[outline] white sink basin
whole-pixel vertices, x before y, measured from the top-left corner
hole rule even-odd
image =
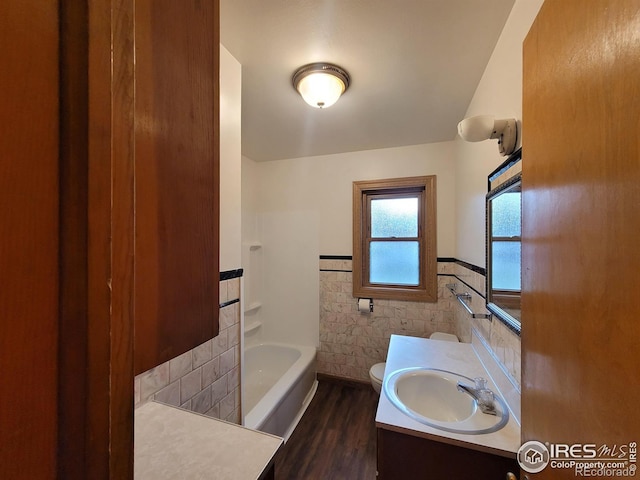
[[[442,370],[419,367],[397,370],[386,377],[383,386],[384,393],[398,409],[418,422],[449,432],[471,434],[491,433],[503,427],[508,422],[508,410],[502,399],[495,395],[496,416],[484,413],[478,408],[476,400],[468,394],[458,390],[457,386],[458,382],[473,386],[474,380],[465,376]]]

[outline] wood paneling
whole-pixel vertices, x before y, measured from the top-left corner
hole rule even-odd
[[[42,2],[37,0],[4,1],[0,5],[0,38],[2,66],[0,70],[0,90],[2,97],[0,108],[0,235],[0,268],[3,279],[0,291],[0,374],[2,383],[0,398],[0,478],[15,479],[54,478],[56,469],[58,342],[58,245],[59,214],[58,153],[59,146],[58,93],[59,84],[58,55],[59,42],[57,2]]]
[[[523,412],[523,439],[565,443],[621,444],[636,440],[640,427],[637,402],[640,392],[637,376],[640,369],[640,296],[636,294],[640,264],[639,244],[640,206],[640,115],[640,4],[635,0],[584,2],[577,0],[546,0],[524,43],[523,165],[523,296],[522,300]],[[574,478],[574,471],[546,469],[535,478]]]
[[[1,226],[0,263],[5,280],[0,291],[0,369],[2,376],[0,419],[0,478],[124,479],[133,477],[133,389],[135,216],[134,31],[135,0],[37,2],[29,0],[7,0],[0,5],[0,43],[3,47],[0,74],[2,137],[0,171]],[[168,2],[141,2],[140,29],[153,24],[153,41],[145,45],[151,52],[159,42],[166,57],[150,56],[147,82],[141,84],[140,99],[151,98],[151,110],[138,117],[142,134],[145,126],[178,132],[177,143],[154,142],[152,150],[173,152],[187,167],[190,177],[179,167],[164,169],[161,179],[151,176],[143,162],[139,179],[147,179],[162,191],[178,192],[162,196],[160,208],[140,213],[162,213],[155,227],[168,230],[154,252],[169,257],[169,265],[158,261],[156,265],[173,284],[163,286],[158,296],[168,299],[172,312],[183,307],[167,289],[179,285],[188,299],[206,297],[207,318],[217,320],[218,252],[217,189],[204,192],[217,177],[218,159],[218,2],[192,2],[189,6]],[[186,235],[198,241],[184,243],[180,228],[185,217],[191,227]],[[187,307],[182,318],[171,317],[180,332],[183,319],[196,316]],[[188,288],[195,277],[205,286],[195,293]],[[167,40],[169,33],[173,22],[182,26],[178,33]],[[159,331],[166,343],[176,339],[165,331]],[[191,197],[192,203],[179,203],[182,195]],[[191,93],[187,104],[182,89]],[[173,210],[174,202],[187,208]],[[202,122],[207,125],[206,132],[198,129]],[[184,250],[187,261],[177,258]],[[173,111],[164,105],[180,105]],[[179,77],[166,79],[173,72]]]
[[[215,336],[217,332],[219,264],[218,245],[219,190],[218,186],[218,97],[219,43],[218,2],[203,2],[192,0],[186,2],[137,0],[135,14],[136,68],[135,72],[136,216],[135,314],[136,318],[135,371],[140,373],[180,354]]]

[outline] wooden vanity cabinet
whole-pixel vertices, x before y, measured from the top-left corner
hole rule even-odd
[[[219,284],[219,2],[136,0],[135,5],[135,254],[135,374],[141,373],[193,348],[218,334]]]
[[[411,479],[430,480],[473,478],[475,480],[504,480],[509,472],[519,475],[519,467],[516,460],[475,450],[396,432],[389,430],[378,428],[377,433],[377,467],[379,480]]]

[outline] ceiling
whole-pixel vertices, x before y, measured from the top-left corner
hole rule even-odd
[[[242,154],[256,161],[264,161],[447,141],[455,139],[457,124],[463,117],[515,0],[221,0],[221,42],[242,66]],[[321,110],[309,107],[292,87],[291,78],[296,68],[319,60],[334,63],[349,71],[352,85],[334,106]]]

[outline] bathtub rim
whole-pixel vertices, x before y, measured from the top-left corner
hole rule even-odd
[[[302,355],[287,370],[249,412],[243,412],[243,426],[253,429],[258,430],[262,427],[275,411],[281,402],[281,398],[288,394],[292,390],[304,373],[313,363],[316,357],[317,353],[316,347],[310,346],[265,341],[245,347],[245,351],[251,349],[263,346],[273,346],[299,350]],[[317,372],[313,371],[315,379],[311,389],[307,394],[301,410],[297,415],[285,438],[286,440],[290,434],[309,404],[317,387]]]

